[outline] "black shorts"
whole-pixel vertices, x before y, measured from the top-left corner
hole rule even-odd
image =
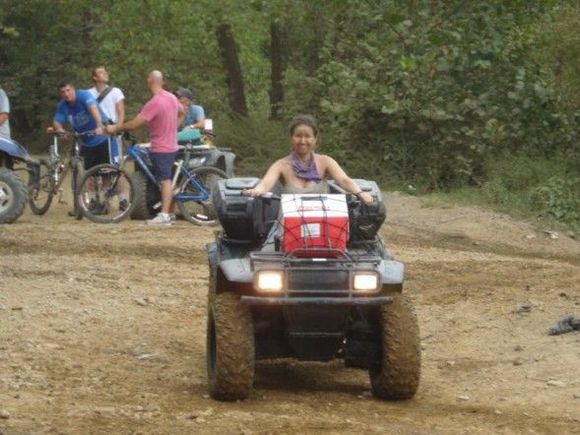
[[[153,168],[153,172],[158,182],[166,180],[171,180],[172,176],[173,168],[177,154],[177,152],[161,153],[155,153],[151,152],[150,156]]]
[[[97,165],[101,164],[110,163],[108,140],[107,140],[97,145],[91,147],[83,146],[81,149],[81,153],[80,153],[84,160],[84,165],[85,171]]]

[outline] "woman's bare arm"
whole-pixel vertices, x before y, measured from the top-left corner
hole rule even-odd
[[[365,204],[369,205],[374,202],[372,195],[367,192],[363,192],[359,185],[355,181],[351,179],[334,159],[328,156],[320,156],[326,160],[324,160],[326,171],[330,177],[334,179],[337,184],[345,190],[358,196]]]
[[[282,173],[282,162],[283,161],[279,160],[272,164],[264,176],[258,184],[252,189],[245,190],[250,196],[258,196],[262,194],[270,191],[281,177]]]

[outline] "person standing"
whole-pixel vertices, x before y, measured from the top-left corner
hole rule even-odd
[[[161,212],[154,218],[147,221],[148,225],[172,225],[170,214],[173,210],[172,171],[177,153],[177,128],[184,116],[185,112],[177,97],[163,88],[164,82],[162,72],[155,70],[148,74],[147,83],[152,97],[144,106],[139,114],[134,118],[126,123],[106,126],[108,134],[116,134],[123,131],[133,130],[147,124],[149,128],[151,145],[150,155],[153,166],[153,171],[159,183],[161,192]]]
[[[9,124],[10,106],[8,98],[6,94],[2,88],[0,88],[0,137],[5,137],[3,138],[11,139],[10,128]]]
[[[125,119],[124,94],[118,87],[109,86],[109,75],[104,66],[98,66],[92,70],[92,78],[94,86],[88,90],[97,101],[99,105],[110,121],[116,124],[123,124]]]
[[[117,158],[116,141],[112,140],[109,148],[109,139],[105,134],[103,126],[108,119],[93,97],[88,91],[81,89],[76,89],[71,81],[63,81],[57,86],[61,100],[58,104],[53,120],[53,127],[58,132],[64,132],[63,125],[68,122],[76,133],[94,133],[81,137],[81,154],[84,159],[84,165],[86,170],[100,164],[110,163]]]

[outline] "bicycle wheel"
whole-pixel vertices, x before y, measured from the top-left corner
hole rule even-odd
[[[199,167],[192,171],[192,175],[199,181],[210,194],[210,197],[205,201],[181,201],[177,202],[179,210],[185,219],[194,224],[199,225],[204,225],[209,226],[217,224],[217,216],[211,198],[211,192],[215,187],[219,180],[228,178],[225,172],[219,169],[212,167]],[[191,194],[195,195],[200,193],[198,189],[187,179],[183,179],[179,186],[178,193]]]
[[[52,168],[46,160],[40,160],[38,166],[35,166],[30,176],[28,185],[29,197],[29,205],[32,212],[36,215],[42,215],[47,212],[51,204],[54,193],[54,180]]]
[[[82,212],[78,203],[78,190],[84,171],[84,166],[82,161],[78,158],[74,158],[71,162],[71,189],[73,197],[73,214],[76,220],[80,220],[83,216]]]
[[[108,164],[103,164],[94,167],[87,171],[80,183],[77,195],[77,202],[82,213],[86,217],[91,221],[97,223],[117,223],[129,217],[134,206],[134,190],[132,180],[128,173],[124,170],[114,165]]]

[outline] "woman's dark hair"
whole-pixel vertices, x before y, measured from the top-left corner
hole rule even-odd
[[[294,133],[295,129],[300,125],[305,125],[311,127],[314,133],[314,137],[317,137],[319,132],[317,124],[315,119],[312,115],[302,114],[294,117],[290,124],[288,128],[291,137]]]

